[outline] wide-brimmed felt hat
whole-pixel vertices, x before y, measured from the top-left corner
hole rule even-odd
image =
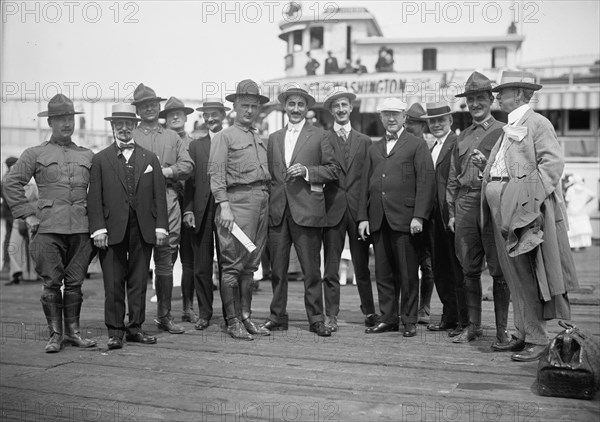
[[[135,100],[130,104],[136,105],[140,104],[144,102],[153,101],[166,101],[165,98],[158,97],[153,89],[144,85],[145,84],[141,83],[135,88],[133,96]]]
[[[187,115],[188,115],[194,112],[194,109],[185,106],[183,102],[177,98],[172,96],[168,100],[165,105],[163,110],[159,114],[159,118],[166,118],[168,113],[177,110],[181,110]]]
[[[385,98],[377,107],[377,112],[388,111],[394,111],[401,112],[405,111],[407,107],[406,103],[401,100],[397,98]]]
[[[48,103],[48,111],[43,111],[37,114],[38,117],[52,117],[68,115],[85,114],[82,112],[75,112],[73,102],[63,94],[58,94],[52,97]]]
[[[212,108],[222,109],[224,111],[228,111],[232,109],[228,107],[225,107],[221,100],[222,99],[219,99],[207,98],[202,100],[202,106],[196,108],[196,111],[202,112]]]
[[[480,92],[490,91],[491,92],[493,88],[490,79],[484,75],[476,71],[469,76],[466,82],[464,92],[456,95],[456,97],[465,97],[468,95]]]
[[[136,111],[136,107],[129,103],[118,103],[113,105],[112,106],[112,112],[111,116],[106,117],[103,119],[109,121],[118,120],[132,120],[138,122],[142,120],[137,117]]]
[[[235,94],[228,94],[225,98],[227,101],[234,102],[238,96],[253,96],[258,98],[260,104],[264,104],[270,101],[268,97],[261,95],[259,87],[257,83],[250,79],[246,79],[238,83]]]
[[[533,73],[524,71],[504,71],[502,74],[500,84],[492,89],[493,92],[498,92],[505,88],[521,88],[528,89],[536,91],[542,88],[543,86],[535,83],[535,76]]]
[[[300,96],[306,99],[307,103],[307,108],[313,107],[316,102],[315,98],[309,94],[306,90],[298,87],[293,87],[287,89],[279,94],[278,97],[279,102],[283,105],[285,105],[286,101],[289,96],[295,95]]]
[[[421,104],[417,102],[410,106],[406,112],[406,120],[409,121],[414,121],[425,122],[425,120],[421,117],[424,113],[425,115],[425,110]]]
[[[449,105],[444,100],[439,102],[434,102],[426,103],[426,107],[427,111],[426,114],[421,115],[421,119],[430,119],[444,116],[449,115],[453,113]]]
[[[343,97],[348,98],[350,103],[352,104],[356,98],[356,94],[350,91],[344,86],[335,86],[332,90],[327,96],[324,102],[323,107],[328,110],[329,110],[333,102],[338,99]]]

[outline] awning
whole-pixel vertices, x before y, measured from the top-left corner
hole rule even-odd
[[[278,37],[283,40],[287,40],[287,35],[291,32],[299,30],[303,30],[307,28],[307,24],[296,24],[288,27],[284,30],[283,31]]]
[[[584,87],[579,86],[577,90],[561,91],[552,92],[552,90],[545,91],[545,89],[538,91],[532,99],[531,104],[534,109],[539,110],[553,110],[590,109],[600,109],[600,87],[596,86]]]

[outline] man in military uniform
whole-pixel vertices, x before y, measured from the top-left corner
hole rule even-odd
[[[36,271],[42,277],[44,286],[41,301],[48,324],[50,338],[44,350],[48,353],[57,353],[66,344],[87,348],[95,346],[97,342],[81,337],[79,323],[82,300],[81,287],[93,255],[92,242],[89,237],[87,210],[87,194],[93,152],[72,142],[71,137],[74,131],[74,114],[83,114],[75,111],[72,101],[62,94],[57,94],[48,102],[48,110],[39,113],[37,117],[46,117],[52,132],[51,138],[43,144],[26,149],[5,180],[5,197],[15,217],[25,220],[29,230],[34,236],[30,248]],[[24,188],[33,176],[38,187],[39,197],[36,210],[26,197]],[[60,291],[64,285],[64,294]]]

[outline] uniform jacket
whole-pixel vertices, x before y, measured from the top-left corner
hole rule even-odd
[[[281,223],[287,204],[289,206],[292,217],[295,223],[302,226],[315,227],[323,227],[326,223],[326,214],[323,184],[337,180],[339,169],[327,132],[305,123],[298,137],[292,156],[290,166],[298,162],[308,168],[309,184],[304,178],[296,177],[286,181],[285,143],[286,127],[270,135],[268,143],[268,155],[269,171],[271,175],[271,184],[269,206],[269,226],[277,226]]]
[[[124,167],[118,156],[118,149],[114,143],[94,156],[92,162],[91,179],[88,199],[89,207],[90,230],[91,234],[100,229],[107,229],[109,245],[118,244],[123,240],[129,219],[129,210],[130,206],[127,190]],[[134,207],[143,239],[146,243],[155,244],[155,229],[160,228],[168,231],[165,181],[158,159],[154,153],[136,144],[132,157],[135,162],[134,172],[135,186]]]
[[[361,182],[361,195],[359,205],[358,221],[369,221],[371,233],[380,229],[383,220],[384,214],[391,228],[396,231],[409,232],[411,219],[415,217],[428,220],[434,203],[436,186],[432,159],[425,142],[404,130],[388,156],[386,149],[386,139],[375,143],[369,148],[363,171]]]
[[[195,232],[199,231],[205,214],[207,210],[214,205],[214,199],[211,192],[210,183],[210,179],[208,173],[208,167],[211,142],[209,135],[191,142],[189,148],[190,155],[195,165],[193,177],[187,180],[185,185],[184,202],[184,212],[193,212],[196,224]]]
[[[506,183],[502,195],[501,210],[490,210],[484,195],[482,195],[482,210],[484,222],[494,213],[495,219],[501,223],[501,232],[506,241],[504,246],[510,256],[514,256],[531,252],[535,253],[536,275],[543,300],[548,304],[551,298],[560,297],[566,292],[578,286],[575,269],[568,241],[567,232],[566,211],[561,190],[560,180],[564,167],[564,159],[552,124],[544,117],[530,109],[526,112],[517,125],[527,127],[527,134],[521,139],[511,139],[507,136],[505,142],[509,142],[504,157],[510,180]],[[497,158],[501,142],[497,142],[491,152],[489,160],[483,175],[483,190],[487,186],[491,167]],[[559,316],[545,308],[544,313],[546,317],[551,318]]]
[[[355,221],[357,221],[360,195],[360,185],[365,161],[367,157],[367,152],[372,143],[371,139],[366,135],[352,129],[349,134],[347,140],[350,146],[348,162],[346,165],[344,152],[340,146],[338,139],[338,135],[332,130],[328,133],[333,151],[340,168],[337,180],[325,185],[325,200],[327,216],[327,226],[331,227],[336,225],[340,222],[346,211],[347,208]]]
[[[93,154],[91,150],[78,146],[72,142],[64,147],[49,140],[40,145],[26,149],[6,177],[4,188],[5,197],[12,211],[14,218],[24,219],[31,215],[37,215],[40,221],[38,232],[43,233],[72,234],[87,233],[89,229],[88,223],[87,192],[90,179],[90,171]],[[30,181],[32,176],[35,180],[38,187],[39,197],[36,208],[25,196],[24,186]]]

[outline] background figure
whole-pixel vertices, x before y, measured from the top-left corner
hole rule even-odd
[[[340,71],[341,74],[354,74],[356,69],[353,67],[350,59],[346,59],[345,63],[345,67],[342,69]]]
[[[359,57],[356,61],[355,72],[358,74],[368,73],[366,66],[361,63],[361,59]]]
[[[592,245],[592,228],[587,208],[588,205],[594,198],[593,192],[585,186],[584,181],[580,176],[572,174],[566,176],[565,191],[565,200],[567,208],[568,226],[568,234],[570,246],[572,250],[577,251]]]
[[[10,261],[8,248],[10,240],[11,233],[13,225],[13,217],[9,206],[4,196],[4,188],[0,185],[0,190],[2,203],[0,212],[1,212],[0,218],[4,220],[5,228],[5,236],[3,240],[3,255],[2,272],[6,272],[9,271],[9,263]],[[18,158],[10,156],[5,161],[7,168],[6,174],[13,165],[17,162]]]
[[[339,69],[338,62],[336,58],[332,56],[332,52],[328,50],[327,55],[327,57],[325,61],[325,66],[324,73],[327,74],[335,74],[339,73]]]
[[[31,234],[24,219],[14,219],[10,239],[9,249],[10,261],[10,271],[11,281],[4,285],[19,284],[21,280],[34,280],[38,277],[34,268],[34,264],[29,256]],[[36,207],[38,196],[37,186],[33,177],[28,184],[24,188],[26,197],[33,206]]]
[[[311,57],[311,53],[307,52],[306,54],[307,58],[307,62],[305,66],[307,76],[308,75],[315,75],[316,73],[316,69],[320,68],[320,63],[315,59]]]

